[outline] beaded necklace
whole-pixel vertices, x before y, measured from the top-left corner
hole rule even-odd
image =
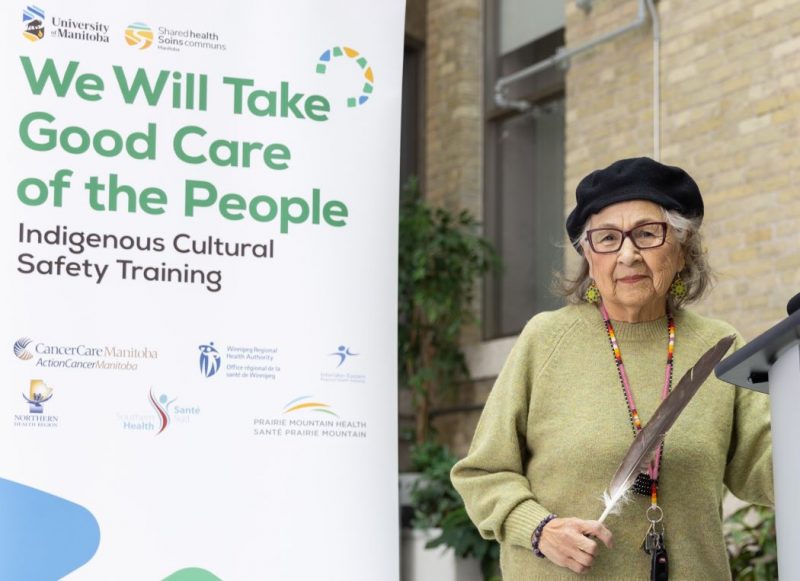
[[[598,305],[604,321],[628,408],[634,438],[642,428],[641,421],[635,403],[614,329],[607,311],[602,301]],[[657,506],[657,499],[658,479],[664,443],[662,442],[654,459],[649,466],[647,474],[639,474],[632,488],[637,493],[651,496],[651,506]],[[669,394],[672,386],[674,343],[676,327],[671,313],[667,310],[668,330],[668,337],[667,360],[665,368],[665,377],[661,397],[663,401]]]

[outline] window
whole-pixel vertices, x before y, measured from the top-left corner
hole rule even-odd
[[[564,71],[555,66],[513,82],[508,88],[507,98],[527,101],[533,105],[526,111],[498,105],[494,98],[496,80],[550,57],[564,44],[564,5],[562,0],[486,0],[486,107],[484,224],[487,236],[492,240],[503,261],[503,272],[487,280],[484,308],[484,334],[487,339],[517,334],[531,316],[540,311],[557,308],[562,304],[550,291],[554,273],[563,268],[564,210],[564,144],[565,138]]]

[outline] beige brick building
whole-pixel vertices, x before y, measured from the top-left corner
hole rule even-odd
[[[496,79],[558,53],[548,49],[555,44],[567,51],[637,20],[644,4],[636,0],[548,1],[500,0],[418,0],[408,2],[407,34],[422,62],[418,164],[426,197],[443,205],[468,208],[485,220],[488,232],[513,261],[550,255],[555,264],[573,266],[577,257],[570,247],[527,242],[525,228],[515,233],[513,220],[496,220],[503,208],[527,208],[525,196],[542,198],[542,211],[557,212],[562,222],[573,206],[576,183],[587,173],[620,158],[654,154],[654,111],[658,111],[661,162],[684,167],[699,183],[706,205],[704,229],[710,260],[718,275],[717,285],[695,310],[731,322],[750,340],[783,318],[787,301],[800,289],[800,0],[661,0],[655,4],[660,24],[659,93],[654,97],[654,20],[645,14],[641,25],[570,58],[566,71],[555,66],[534,76],[542,80],[522,80],[509,85],[509,94],[538,106],[526,116],[494,102]],[[443,402],[435,425],[459,454],[465,451],[481,405],[515,337],[513,320],[475,334],[467,347],[474,381],[460,389],[458,402]],[[550,186],[510,191],[509,184],[527,183],[531,168],[514,168],[514,157],[529,136],[538,141],[529,158],[550,160],[538,172],[552,169],[554,150],[563,165],[556,174],[561,189]],[[532,38],[519,15],[534,18],[546,3],[551,11],[541,17],[561,19]],[[496,292],[487,287],[482,311],[484,322],[494,320],[491,301],[502,302],[504,292],[515,293],[495,281]],[[539,298],[513,316],[529,316],[550,304]]]

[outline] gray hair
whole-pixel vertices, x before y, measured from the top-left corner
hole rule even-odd
[[[674,311],[699,300],[712,286],[714,276],[707,259],[707,254],[703,247],[702,235],[700,231],[701,218],[688,218],[675,211],[662,208],[664,219],[672,229],[679,243],[684,256],[685,266],[679,273],[686,286],[687,292],[684,297],[676,298],[670,293],[667,298],[669,308]],[[591,282],[588,262],[584,255],[582,243],[585,241],[588,228],[588,221],[584,226],[580,235],[573,244],[583,258],[577,274],[573,276],[558,274],[553,289],[556,294],[565,298],[568,304],[577,304],[583,302],[585,293]]]

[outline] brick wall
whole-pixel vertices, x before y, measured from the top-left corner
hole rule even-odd
[[[428,199],[448,207],[465,208],[480,216],[482,205],[482,136],[483,120],[482,103],[483,53],[481,0],[427,0],[425,152],[425,194]]]
[[[661,19],[661,125],[662,162],[683,166],[698,182],[706,204],[704,230],[711,263],[718,274],[718,285],[696,310],[732,322],[749,340],[785,316],[785,302],[800,289],[800,153],[796,152],[800,128],[800,3],[794,1],[764,0],[662,0],[657,4]],[[567,141],[566,174],[567,207],[572,209],[576,183],[588,172],[625,156],[652,155],[652,34],[648,25],[574,59],[567,76]],[[567,0],[567,46],[574,46],[632,20],[636,14],[635,1],[597,0],[588,16]]]

